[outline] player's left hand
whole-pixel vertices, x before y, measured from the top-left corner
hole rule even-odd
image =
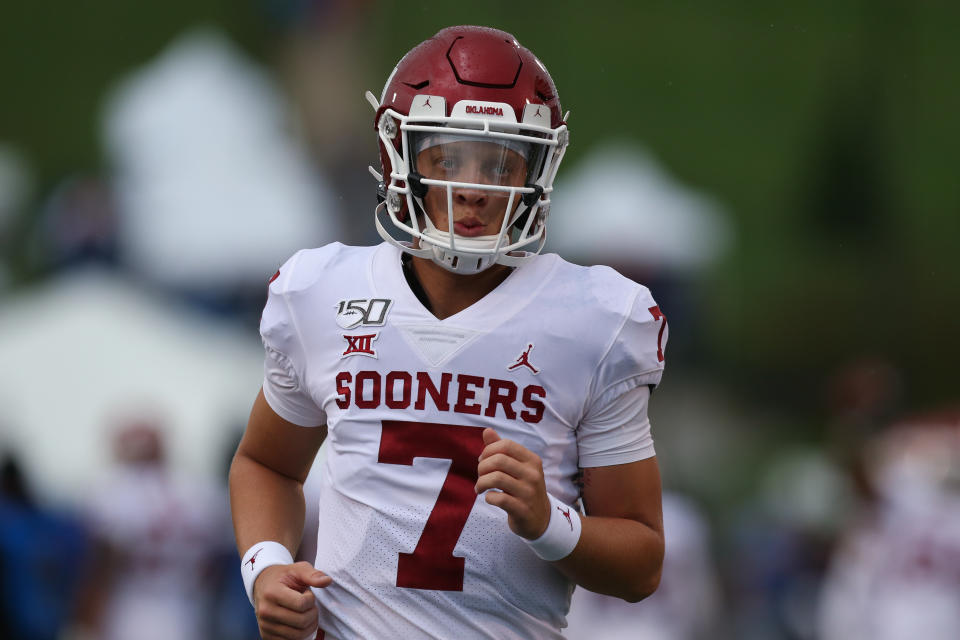
[[[493,488],[500,491],[489,491],[485,497],[486,502],[502,509],[508,514],[508,523],[511,530],[519,536],[532,540],[541,536],[546,529],[550,519],[550,502],[546,491],[541,458],[515,441],[501,438],[494,429],[485,428],[482,435],[485,446],[479,459],[478,478],[475,488],[478,494]]]

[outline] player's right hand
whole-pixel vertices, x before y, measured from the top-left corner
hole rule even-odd
[[[306,561],[288,565],[274,565],[263,570],[257,578],[253,590],[254,607],[261,635],[264,640],[302,640],[314,638],[318,627],[316,598],[309,587],[325,588],[332,583],[332,579]]]

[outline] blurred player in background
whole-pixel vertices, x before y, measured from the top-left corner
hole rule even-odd
[[[960,409],[954,408],[903,420],[867,442],[865,466],[871,499],[850,524],[834,554],[822,589],[818,636],[826,640],[893,640],[914,637],[926,640],[945,640],[960,637],[960,454]]]
[[[554,82],[541,62],[509,33],[481,27],[451,27],[417,46],[402,59],[373,103],[383,165],[375,224],[385,242],[375,247],[330,246],[298,252],[273,277],[260,328],[266,350],[265,378],[229,475],[234,523],[244,577],[264,638],[305,638],[314,635],[336,639],[392,637],[559,638],[574,585],[636,602],[655,591],[660,578],[663,550],[660,481],[647,414],[649,394],[662,378],[667,322],[648,290],[605,267],[579,268],[553,255],[541,255],[554,178],[569,140]],[[327,457],[321,470],[316,564],[293,563],[303,524],[303,482],[320,445],[329,436]]]
[[[570,640],[712,640],[723,636],[721,629],[721,595],[717,569],[711,556],[709,523],[705,515],[695,502],[681,494],[663,491],[663,511],[665,546],[662,581],[656,593],[641,603],[631,603],[579,589],[574,594],[566,628],[562,635]]]
[[[167,467],[162,431],[154,422],[137,419],[126,424],[117,431],[112,445],[116,466],[89,498],[86,513],[95,547],[81,596],[74,637],[89,637],[107,640],[148,639],[193,640],[211,637],[212,568],[217,553],[226,542],[225,511],[220,492],[193,479],[179,477]]]

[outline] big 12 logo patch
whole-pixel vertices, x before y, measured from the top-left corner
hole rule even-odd
[[[336,322],[342,328],[347,330],[362,326],[381,326],[385,324],[386,316],[392,304],[392,299],[353,299],[338,301],[337,308]]]

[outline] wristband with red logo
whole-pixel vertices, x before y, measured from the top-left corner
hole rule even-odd
[[[547,528],[541,536],[534,540],[526,540],[527,543],[540,558],[549,561],[559,560],[569,555],[575,548],[581,535],[582,525],[579,513],[575,509],[548,493],[551,506],[551,516]]]
[[[294,560],[288,549],[280,543],[272,541],[263,541],[251,546],[244,555],[241,562],[241,570],[244,584],[249,600],[253,605],[253,590],[256,579],[263,570],[270,566],[278,565],[293,564]]]

